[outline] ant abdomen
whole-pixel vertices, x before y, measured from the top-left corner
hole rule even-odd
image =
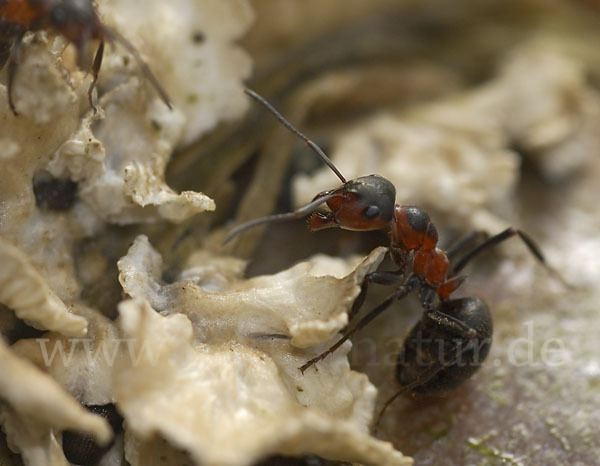
[[[443,301],[437,308],[427,311],[422,318],[411,330],[398,356],[396,368],[396,379],[401,387],[407,387],[406,392],[416,395],[441,395],[456,388],[468,379],[479,369],[489,352],[492,340],[493,327],[492,320],[488,307],[481,299],[473,297],[466,297],[458,299]]]

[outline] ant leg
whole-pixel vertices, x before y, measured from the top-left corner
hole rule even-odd
[[[396,300],[402,299],[416,288],[418,284],[418,279],[410,280],[405,285],[401,285],[395,292],[384,301],[372,310],[356,324],[354,328],[347,332],[332,346],[327,350],[310,360],[298,369],[303,373],[311,366],[324,359],[331,354],[337,349],[355,333],[364,327],[385,310]]]
[[[477,337],[477,331],[460,320],[450,315],[436,309],[425,313],[423,316],[433,322],[436,327],[436,331],[439,330],[442,335],[450,337],[460,337],[467,340],[471,340]]]
[[[463,250],[472,243],[476,240],[486,240],[489,238],[489,234],[482,230],[475,230],[461,237],[456,241],[450,245],[446,251],[446,254],[449,259],[452,260],[454,256]]]
[[[424,297],[422,301],[422,304],[425,309],[430,310],[434,309],[433,303],[436,293],[442,301],[447,300],[454,291],[460,287],[467,277],[466,275],[455,275],[448,279],[439,286],[434,290],[429,292],[429,294]]]
[[[472,365],[477,366],[474,370],[466,373],[457,381],[460,383],[470,377],[487,355],[491,342],[493,332],[492,328],[493,324],[487,307],[484,302],[476,298],[461,298],[441,303],[442,310],[438,309],[425,313],[424,318],[431,320],[432,325],[426,324],[431,336],[437,335],[444,346],[443,352],[444,358],[440,352],[438,363],[420,373],[412,382],[404,386],[395,394],[385,402],[376,419],[374,426],[375,432],[385,411],[392,402],[403,393],[412,391],[417,388],[426,384],[441,371],[452,366],[464,367],[463,355],[468,352],[473,352],[473,357],[469,356],[467,361]],[[456,312],[469,320],[469,325],[462,320],[447,313]],[[455,352],[457,357],[446,362],[445,356]],[[454,350],[448,350],[445,343],[454,342]],[[473,315],[477,316],[473,321]]]
[[[475,257],[482,252],[497,245],[514,236],[518,236],[527,247],[530,252],[543,267],[556,279],[563,283],[567,288],[572,288],[557,271],[548,265],[539,247],[531,237],[524,232],[513,227],[510,227],[505,230],[491,237],[461,258],[453,267],[451,272],[452,276],[461,270]]]
[[[404,274],[402,269],[397,271],[378,271],[367,274],[364,279],[362,284],[360,293],[354,302],[348,316],[350,322],[357,313],[358,313],[366,298],[369,283],[373,283],[388,286],[397,284],[402,278]]]
[[[95,114],[97,112],[97,108],[95,106],[93,102],[92,95],[93,90],[96,86],[98,80],[98,76],[101,66],[103,57],[105,42],[101,40],[97,49],[91,69],[92,75],[92,81],[89,87],[88,92],[88,97],[90,105]]]
[[[452,274],[455,274],[461,270],[475,257],[482,252],[499,244],[516,235],[518,235],[532,254],[544,267],[549,268],[546,263],[545,259],[538,245],[534,242],[532,238],[520,230],[510,227],[505,230],[489,238],[484,242],[472,250],[464,256],[456,263],[452,269]]]
[[[373,425],[373,430],[372,428],[373,435],[377,435],[380,422],[386,410],[399,396],[420,386],[425,384],[448,366],[451,366],[457,363],[461,360],[462,354],[471,349],[470,345],[465,345],[460,351],[460,355],[455,359],[445,366],[443,365],[436,365],[423,372],[420,377],[409,384],[405,385],[386,401],[380,410]]]
[[[401,395],[417,387],[426,383],[444,368],[443,366],[434,366],[424,372],[425,375],[419,378],[411,383],[404,386],[385,402],[379,412],[373,425],[372,431],[374,436],[378,434],[378,427],[383,416],[388,407]]]
[[[423,308],[427,310],[434,310],[434,302],[436,295],[442,300],[448,299],[453,292],[465,281],[466,275],[458,276],[454,275],[435,289],[430,287],[422,291],[421,299]],[[486,240],[490,237],[484,230],[475,230],[461,237],[457,241],[450,245],[446,252],[448,259],[452,260],[454,256],[463,250],[472,243],[478,240]]]
[[[7,83],[6,87],[7,91],[7,97],[9,106],[14,116],[18,116],[18,112],[16,110],[12,96],[12,89],[14,82],[18,60],[20,53],[20,48],[24,33],[20,33],[15,40],[14,44],[13,44],[8,63],[7,76]]]
[[[3,68],[10,56],[12,45],[12,41],[8,40],[5,40],[0,34],[0,70]]]

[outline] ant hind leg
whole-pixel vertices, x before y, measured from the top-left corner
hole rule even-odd
[[[489,238],[489,234],[482,230],[475,230],[459,238],[454,242],[447,248],[446,253],[447,257],[451,260],[459,253],[476,241],[484,241]]]
[[[548,264],[538,244],[527,234],[521,230],[513,227],[510,227],[495,235],[490,237],[478,246],[473,249],[455,263],[450,274],[454,275],[460,271],[472,260],[481,253],[515,236],[518,236],[538,262],[556,279],[569,289],[573,287],[565,281],[560,273],[550,266]]]

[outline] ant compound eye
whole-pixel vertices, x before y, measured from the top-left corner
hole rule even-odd
[[[386,223],[392,220],[395,203],[395,188],[390,181],[378,175],[370,175],[352,180],[348,182],[344,185],[344,191],[355,194],[359,203],[363,208],[360,212],[364,219],[371,220],[377,218]]]
[[[380,214],[380,210],[378,206],[372,205],[371,205],[366,208],[365,208],[363,212],[363,216],[367,219],[372,219],[376,217]]]

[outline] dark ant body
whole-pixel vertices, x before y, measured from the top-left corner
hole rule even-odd
[[[96,465],[100,460],[110,449],[115,441],[114,436],[122,432],[122,425],[123,419],[117,410],[114,404],[108,404],[106,405],[89,405],[84,407],[93,413],[102,416],[109,424],[113,432],[113,440],[107,445],[103,446],[99,446],[90,434],[67,430],[63,432],[62,439],[63,452],[67,460],[71,463],[77,465]]]
[[[8,62],[7,91],[9,105],[14,115],[17,115],[11,92],[19,56],[19,52],[25,32],[46,29],[55,30],[76,46],[78,65],[85,70],[89,68],[92,74],[92,82],[88,90],[88,97],[92,108],[96,111],[92,98],[92,93],[97,81],[102,62],[105,41],[113,41],[119,43],[134,57],[145,76],[154,87],[162,100],[171,109],[170,99],[134,46],[118,32],[109,28],[101,22],[92,0],[0,0],[0,70]],[[90,40],[98,40],[98,47],[90,68],[86,55],[86,48]]]
[[[528,235],[512,227],[490,237],[481,232],[473,232],[445,251],[438,248],[438,233],[428,214],[418,207],[395,204],[395,188],[391,182],[378,175],[370,175],[347,181],[318,147],[290,124],[264,99],[252,91],[246,89],[246,93],[266,107],[289,129],[301,138],[317,153],[342,181],[342,187],[317,194],[311,203],[291,213],[275,215],[254,220],[238,226],[228,234],[226,241],[246,230],[262,224],[289,220],[310,215],[309,227],[311,231],[334,227],[358,231],[389,229],[391,241],[389,253],[397,271],[377,271],[367,275],[360,293],[348,315],[351,320],[363,305],[369,282],[385,285],[397,285],[395,291],[351,328],[331,347],[299,368],[303,372],[332,353],[355,333],[366,325],[396,301],[415,291],[419,292],[424,315],[410,332],[398,357],[395,377],[403,388],[385,403],[377,422],[389,404],[402,393],[417,395],[439,395],[456,388],[478,370],[489,351],[493,332],[492,318],[487,306],[480,298],[469,297],[452,299],[451,295],[466,278],[459,272],[478,254],[514,236],[518,236],[539,262],[552,272],[538,247]],[[477,245],[451,265],[451,260],[481,237],[485,238]],[[315,212],[323,203],[331,210],[327,213]]]

